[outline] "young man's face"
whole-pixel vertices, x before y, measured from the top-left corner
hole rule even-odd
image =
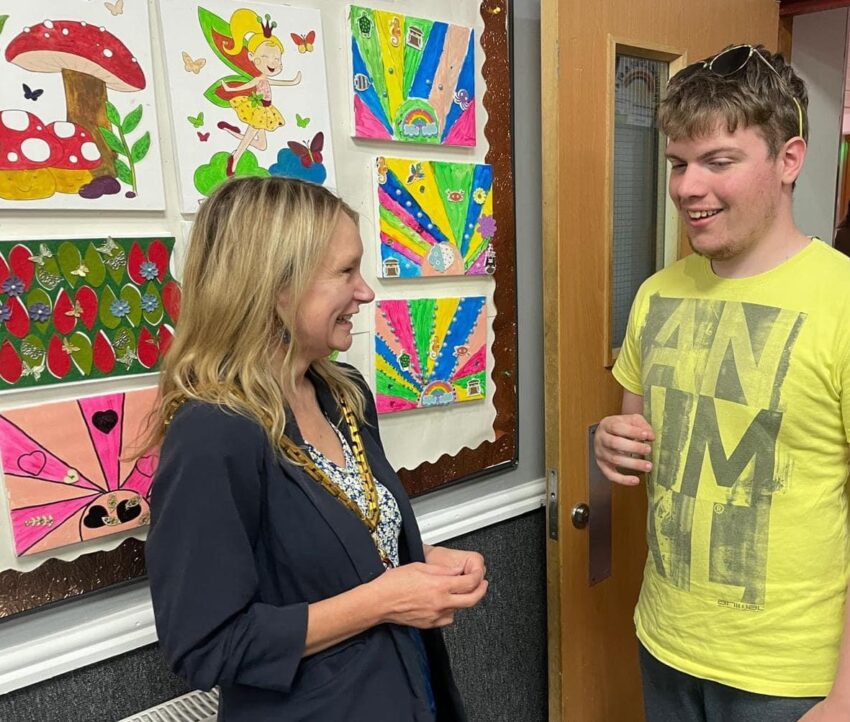
[[[781,159],[770,157],[767,144],[758,129],[739,127],[731,134],[722,122],[710,134],[697,138],[687,138],[668,142],[666,154],[671,164],[669,193],[681,214],[693,251],[710,259],[729,260],[755,248],[768,234],[774,222],[783,191]]]

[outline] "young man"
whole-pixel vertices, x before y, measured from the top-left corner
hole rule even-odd
[[[613,372],[624,388],[622,414],[601,420],[596,436],[596,460],[612,482],[633,485],[647,472],[649,554],[635,617],[648,722],[792,722],[850,721],[850,630],[844,613],[850,563],[846,488],[850,432],[850,259],[798,230],[792,216],[792,190],[806,154],[806,87],[782,58],[759,47],[737,46],[687,68],[673,78],[659,112],[671,168],[669,190],[684,222],[694,253],[645,281],[632,307],[627,336]]]

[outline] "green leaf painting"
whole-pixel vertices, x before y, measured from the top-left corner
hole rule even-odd
[[[155,371],[161,357],[160,343],[172,337],[179,305],[179,292],[170,271],[174,238],[106,238],[62,240],[31,240],[0,247],[0,272],[7,280],[0,287],[0,336],[3,340],[0,356],[0,390],[57,384],[95,378],[131,375]],[[143,363],[139,361],[137,345],[143,336],[146,340]]]

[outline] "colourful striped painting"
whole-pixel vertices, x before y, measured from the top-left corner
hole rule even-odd
[[[491,165],[483,164],[410,160],[380,157],[376,160],[378,220],[381,252],[378,273],[383,278],[491,274],[495,268],[492,239],[497,229],[493,214],[493,173]]]
[[[376,305],[376,383],[378,412],[384,414],[412,409],[446,405],[486,398],[487,329],[485,296],[378,301]]]
[[[352,38],[352,81],[354,96],[355,137],[373,139],[464,146],[475,146],[474,31],[470,28],[358,6],[350,6],[350,23]]]
[[[15,550],[18,556],[29,555],[143,526],[149,523],[149,494],[157,459],[153,453],[129,460],[142,431],[145,419],[155,403],[157,391],[151,388],[125,393],[118,393],[10,410],[0,414],[0,451],[11,518]]]

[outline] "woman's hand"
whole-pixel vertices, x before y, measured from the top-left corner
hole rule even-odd
[[[483,558],[480,568],[467,573],[461,570],[466,565],[449,567],[434,563],[413,563],[390,569],[370,583],[378,606],[381,611],[381,621],[422,628],[442,627],[451,624],[458,609],[472,607],[482,599],[487,590],[488,582],[484,579]]]
[[[467,574],[481,572],[482,576],[486,575],[486,568],[483,556],[479,552],[453,549],[448,547],[424,545],[426,564],[436,564],[458,570],[458,574]]]

